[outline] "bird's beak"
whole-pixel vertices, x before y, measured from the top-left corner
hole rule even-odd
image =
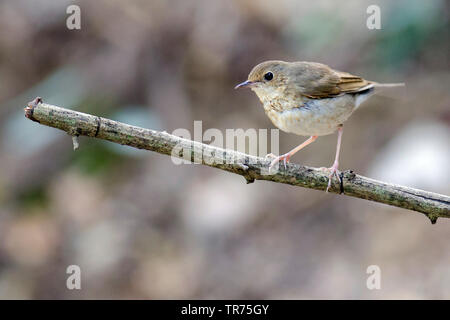
[[[256,83],[249,80],[248,80],[246,81],[245,81],[235,86],[234,89],[242,88],[243,87],[247,87],[251,86],[255,84]]]

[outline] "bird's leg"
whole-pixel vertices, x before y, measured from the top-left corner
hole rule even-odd
[[[293,155],[300,150],[311,143],[316,140],[318,136],[311,136],[311,137],[295,148],[293,149],[289,152],[283,155],[276,157],[271,163],[269,168],[269,172],[279,161],[283,160],[284,165],[286,170],[286,165],[289,161],[291,156]]]
[[[327,193],[331,185],[331,183],[333,175],[335,175],[340,183],[341,181],[339,174],[338,167],[339,163],[339,159],[340,149],[343,131],[343,127],[341,124],[338,129],[338,136],[336,152],[335,160],[332,166],[333,167],[328,168],[329,171],[331,171],[329,178],[328,185],[326,191]]]

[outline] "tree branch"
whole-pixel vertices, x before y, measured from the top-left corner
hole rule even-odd
[[[256,180],[264,180],[287,184],[325,191],[327,187],[328,179],[326,172],[319,169],[289,163],[286,169],[282,169],[272,174],[268,174],[269,159],[252,156],[231,150],[227,150],[185,139],[166,133],[129,125],[108,119],[79,112],[43,103],[41,98],[37,98],[24,109],[26,117],[41,124],[62,130],[74,137],[82,135],[96,138],[177,157],[191,160],[226,171],[241,175],[250,183]],[[432,223],[436,223],[438,217],[450,218],[450,197],[434,193],[373,180],[356,174],[350,170],[341,173],[341,183],[334,178],[329,191],[335,193],[373,201],[424,213],[430,219]]]

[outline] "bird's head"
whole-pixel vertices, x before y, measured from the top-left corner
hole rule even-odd
[[[260,63],[253,68],[250,73],[247,80],[235,86],[235,89],[248,87],[252,89],[262,101],[266,98],[276,98],[276,96],[282,95],[285,90],[289,74],[288,66],[289,68],[289,63],[281,61],[277,61],[273,60]]]

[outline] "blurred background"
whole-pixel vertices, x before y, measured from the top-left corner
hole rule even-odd
[[[203,129],[274,128],[251,90],[234,91],[233,86],[244,80],[254,64],[270,59],[315,61],[380,82],[405,82],[407,88],[386,96],[376,96],[364,104],[345,125],[340,166],[373,178],[445,194],[450,194],[450,118],[449,1],[265,1],[245,0],[223,1],[117,1],[50,1],[17,0],[0,2],[0,298],[115,299],[223,298],[304,299],[450,298],[450,221],[440,218],[435,226],[422,214],[357,199],[285,185],[258,181],[248,186],[242,177],[199,165],[174,165],[169,157],[83,137],[75,153],[69,135],[24,119],[22,107],[39,95],[46,102],[144,127],[171,132],[179,127],[193,131],[193,120],[203,120]],[[330,166],[334,158],[336,135],[322,137],[293,157],[292,161],[315,167]],[[66,267],[77,264],[81,269],[81,290],[66,289]],[[81,30],[68,30],[66,8],[73,3],[81,7]],[[368,5],[375,4],[381,8],[381,30],[369,30],[366,25]],[[367,290],[367,266],[378,265],[381,269],[381,290]],[[280,132],[280,152],[287,152],[306,138]]]

